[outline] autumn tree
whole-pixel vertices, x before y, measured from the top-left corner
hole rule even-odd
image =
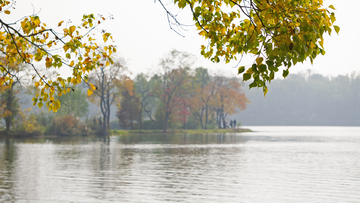
[[[219,62],[222,60],[228,63],[233,60],[241,59],[243,54],[251,54],[256,58],[251,66],[239,66],[238,73],[243,75],[243,80],[247,80],[254,79],[249,88],[256,87],[261,87],[266,95],[267,89],[266,83],[274,79],[274,75],[281,68],[283,77],[286,77],[289,73],[290,68],[298,63],[307,60],[313,61],[318,55],[325,55],[324,45],[324,33],[331,34],[334,29],[337,34],[341,28],[333,24],[336,19],[333,11],[336,8],[332,5],[325,9],[323,0],[300,1],[270,0],[256,0],[252,1],[238,0],[174,0],[174,4],[181,9],[187,8],[191,11],[195,25],[199,31],[199,35],[208,40],[206,44],[201,46],[201,53],[204,57],[209,59],[214,62]],[[176,15],[172,14],[163,3],[159,0],[160,4],[164,7],[168,16],[170,26],[176,24],[182,26]]]
[[[103,122],[102,132],[105,137],[110,125],[110,115],[111,111],[110,109],[113,104],[120,104],[121,93],[124,88],[130,91],[132,91],[133,82],[125,75],[127,72],[127,68],[123,59],[118,59],[113,65],[109,66],[101,66],[96,70],[91,73],[89,80],[91,83],[92,89],[95,89],[91,95],[90,93],[90,101],[99,105],[101,110]]]
[[[248,102],[249,102],[245,95],[241,89],[241,86],[239,82],[236,78],[229,78],[221,76],[215,76],[212,82],[214,85],[214,89],[215,91],[211,99],[210,106],[215,113],[215,118],[219,129],[225,121],[227,115],[231,115],[238,111],[244,110]]]
[[[97,44],[102,42],[96,41],[94,36],[90,33],[107,18],[102,16],[96,17],[92,14],[84,15],[79,25],[72,25],[64,26],[62,21],[58,23],[58,29],[49,28],[37,15],[26,16],[14,22],[6,22],[0,18],[0,53],[10,63],[22,63],[31,67],[33,71],[32,82],[36,86],[42,89],[33,99],[33,104],[41,107],[45,104],[51,110],[56,112],[61,106],[60,102],[54,95],[61,95],[71,91],[71,87],[84,81],[87,82],[89,72],[101,66],[108,66],[113,63],[112,54],[117,49],[112,45],[107,45],[108,39],[112,37],[110,33],[104,32],[102,33],[103,44],[101,47]],[[14,81],[19,81],[19,78],[12,74],[4,63],[0,62],[0,70],[3,75],[0,79],[0,84],[10,87]],[[72,73],[68,78],[59,76],[54,77],[50,77],[43,72],[37,67],[43,63],[47,70],[56,71],[65,67],[69,67]],[[1,15],[11,15],[11,9],[15,7],[15,0],[6,1],[0,0],[0,7]]]
[[[157,88],[156,93],[160,99],[163,104],[165,114],[164,119],[164,124],[163,131],[166,132],[168,125],[168,120],[170,116],[181,104],[181,99],[180,99],[188,81],[189,73],[189,68],[193,61],[193,57],[186,53],[172,50],[169,54],[162,59],[160,64],[163,69],[163,73],[157,82]]]

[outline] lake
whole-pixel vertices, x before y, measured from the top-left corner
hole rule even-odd
[[[87,138],[50,138],[13,140],[9,142],[0,141],[0,202],[142,202],[259,202],[360,202],[360,127],[269,127],[247,126],[257,132],[225,134],[196,134],[112,136],[110,142]]]

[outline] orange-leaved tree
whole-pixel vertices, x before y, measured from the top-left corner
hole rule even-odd
[[[244,110],[249,102],[245,95],[241,89],[241,86],[237,78],[229,78],[221,76],[215,76],[213,79],[212,84],[215,92],[211,98],[209,105],[215,113],[215,119],[219,128],[227,126],[222,125],[225,123],[226,116],[234,113],[239,110]]]

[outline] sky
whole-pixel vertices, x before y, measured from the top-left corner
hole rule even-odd
[[[208,44],[205,40],[199,36],[194,26],[184,26],[185,30],[178,30],[181,36],[169,28],[167,16],[164,10],[159,2],[155,0],[102,0],[103,1],[93,0],[17,0],[15,8],[9,16],[2,15],[4,22],[13,22],[27,15],[38,14],[41,20],[51,27],[57,28],[57,23],[63,20],[66,22],[69,20],[75,25],[79,24],[83,14],[101,14],[105,17],[112,15],[114,19],[105,21],[95,32],[99,32],[104,29],[113,35],[118,52],[117,56],[124,58],[130,71],[135,75],[141,72],[153,73],[160,68],[159,63],[160,59],[172,49],[192,53],[197,59],[194,67],[201,66],[207,68],[213,73],[222,74],[228,76],[235,76],[237,72],[237,67],[244,65],[250,65],[253,60],[250,56],[245,58],[239,65],[237,61],[227,64],[222,62],[214,64],[200,55],[200,48],[201,44]],[[360,32],[360,27],[358,23],[360,19],[360,12],[357,11],[360,6],[360,0],[345,0],[341,1],[331,0],[324,0],[325,5],[334,5],[337,10],[335,12],[337,18],[335,25],[339,25],[341,29],[338,37],[334,31],[331,36],[325,36],[325,56],[318,56],[312,66],[309,61],[302,64],[298,64],[290,69],[290,73],[304,72],[310,69],[314,73],[318,73],[329,76],[345,75],[355,71],[360,73],[359,57],[360,41],[358,36]],[[174,9],[173,12],[177,14],[182,23],[192,25],[191,14],[188,10],[182,10]],[[167,5],[171,9],[173,4],[171,0],[163,0],[163,3]],[[281,71],[277,76],[281,76]]]

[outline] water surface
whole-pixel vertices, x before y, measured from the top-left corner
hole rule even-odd
[[[113,136],[109,143],[85,138],[11,140],[7,144],[4,140],[0,144],[0,202],[260,202],[360,202],[360,127],[247,127],[257,132],[232,134],[172,135],[137,135],[121,137]]]

